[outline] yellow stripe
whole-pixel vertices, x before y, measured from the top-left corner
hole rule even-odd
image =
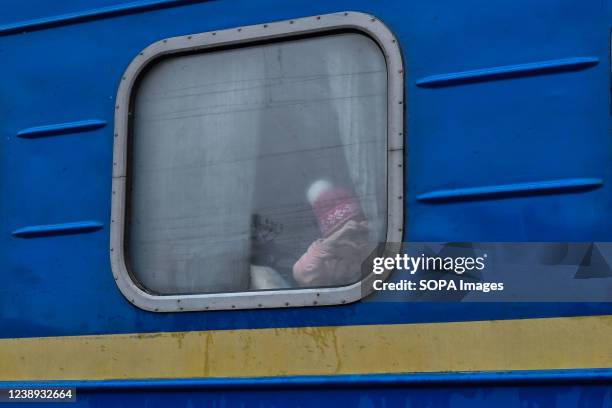
[[[582,317],[444,323],[295,328],[236,330],[166,333],[7,339],[0,340],[0,380],[58,380],[217,377],[241,377],[416,372],[523,370],[612,367],[612,315]]]

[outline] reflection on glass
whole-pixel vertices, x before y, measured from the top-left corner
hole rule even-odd
[[[377,45],[364,35],[348,33],[168,58],[158,63],[145,74],[137,89],[134,102],[129,205],[128,250],[131,273],[145,289],[157,294],[186,294],[345,285],[359,280],[361,262],[378,242],[384,241],[386,210],[386,69],[383,55]]]

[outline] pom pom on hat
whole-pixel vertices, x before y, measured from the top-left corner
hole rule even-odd
[[[307,195],[308,200],[312,206],[323,237],[326,238],[338,230],[348,221],[352,219],[357,220],[362,220],[365,218],[360,207],[358,200],[350,191],[339,187],[334,187],[329,181],[323,180],[317,180],[308,188]]]
[[[318,180],[313,182],[309,188],[307,192],[307,199],[312,206],[319,195],[325,191],[333,188],[332,183],[326,180]]]

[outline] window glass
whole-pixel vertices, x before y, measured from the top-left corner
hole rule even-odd
[[[147,291],[157,294],[193,294],[310,287],[342,286],[361,280],[360,264],[379,242],[384,242],[386,233],[387,78],[384,56],[376,43],[362,34],[346,33],[170,57],[157,62],[143,75],[135,91],[133,102],[126,248],[131,276]]]

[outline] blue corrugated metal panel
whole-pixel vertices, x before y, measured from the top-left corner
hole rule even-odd
[[[407,238],[418,241],[587,241],[612,239],[612,206],[609,69],[610,2],[583,2],[567,0],[485,2],[480,0],[431,2],[346,0],[281,2],[269,0],[247,1],[122,3],[118,1],[52,2],[31,0],[4,5],[1,20],[5,35],[0,37],[1,75],[12,80],[0,83],[1,226],[0,245],[0,337],[243,328],[494,319],[612,313],[611,304],[510,304],[482,306],[469,304],[401,304],[365,302],[337,307],[172,314],[157,314],[140,311],[124,299],[115,286],[110,269],[108,230],[103,228],[86,234],[20,239],[11,233],[25,226],[53,225],[63,220],[109,220],[113,133],[110,125],[70,137],[20,138],[18,132],[48,124],[65,124],[89,118],[112,124],[116,89],[124,69],[140,50],[161,38],[345,10],[363,11],[377,16],[394,31],[402,47],[406,69],[407,122],[406,223]],[[441,206],[420,199],[424,194],[482,186],[523,185],[538,180],[594,179],[601,180],[596,188],[574,194],[506,197],[502,200],[461,200]],[[555,67],[542,69],[532,65],[538,61],[556,61]],[[461,86],[422,86],[454,82],[459,74]]]
[[[17,237],[27,238],[36,237],[44,237],[56,235],[74,234],[81,233],[91,232],[99,230],[103,227],[102,223],[94,221],[82,221],[80,222],[75,222],[55,224],[30,226],[19,228],[13,231],[13,235]]]
[[[416,84],[421,87],[436,87],[457,85],[488,81],[548,74],[577,70],[584,69],[595,65],[599,63],[598,57],[574,57],[564,59],[495,67],[484,68],[473,70],[434,75],[416,80]]]
[[[32,127],[20,130],[17,134],[18,137],[27,138],[34,138],[54,136],[92,131],[106,126],[106,122],[102,120],[89,119],[80,121],[57,124]]]
[[[241,379],[134,381],[58,382],[35,384],[49,386],[77,387],[77,402],[65,404],[74,407],[104,406],[131,407],[136,406],[159,407],[201,406],[284,407],[294,406],[313,407],[353,406],[360,407],[395,406],[426,406],[452,408],[526,407],[558,408],[573,407],[606,407],[612,405],[612,394],[611,379],[608,371],[592,371],[587,375],[571,372],[527,373],[395,375],[391,376],[373,375],[360,376],[271,378],[255,380]],[[32,387],[33,383],[0,383],[0,388],[15,387]]]
[[[599,188],[603,186],[603,180],[596,178],[575,178],[569,179],[544,181],[488,186],[459,188],[433,191],[422,194],[417,197],[418,201],[429,202],[434,202],[438,203],[475,200],[511,198],[551,194],[559,194],[581,192],[587,191]]]
[[[118,16],[143,12],[205,1],[209,0],[143,0],[113,4],[108,6],[71,12],[63,14],[8,23],[0,25],[0,36],[5,35],[16,34],[56,27],[64,25],[74,24]],[[82,4],[77,4],[81,8]]]

